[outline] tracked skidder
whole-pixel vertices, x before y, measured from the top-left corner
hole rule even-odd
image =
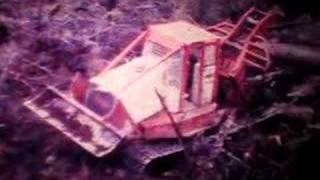
[[[183,21],[151,25],[134,40],[100,73],[89,79],[80,74],[76,75],[68,92],[63,92],[49,85],[43,93],[26,101],[24,105],[45,121],[60,131],[69,138],[89,152],[98,157],[105,156],[114,150],[124,140],[131,141],[143,139],[145,144],[128,151],[139,161],[144,165],[155,159],[184,149],[177,143],[162,145],[164,141],[180,138],[187,138],[214,126],[220,121],[216,112],[221,94],[228,94],[222,84],[223,79],[231,79],[241,91],[246,78],[266,71],[270,64],[269,51],[262,45],[266,40],[263,35],[265,29],[271,23],[275,16],[275,11],[264,12],[252,7],[235,23],[227,21],[205,28]]]

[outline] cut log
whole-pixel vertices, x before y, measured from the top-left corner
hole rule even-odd
[[[272,43],[268,45],[271,55],[273,58],[286,60],[291,63],[294,63],[304,65],[316,66],[320,66],[320,47],[314,47],[299,45],[288,44],[280,43]]]

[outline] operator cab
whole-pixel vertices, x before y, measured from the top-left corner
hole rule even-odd
[[[217,89],[216,58],[217,60],[216,53],[218,41],[218,37],[211,33],[195,25],[182,21],[177,22],[150,26],[150,32],[146,41],[143,54],[151,54],[163,56],[167,53],[179,47],[182,47],[177,53],[173,54],[170,58],[165,61],[167,67],[164,73],[164,83],[166,87],[172,91],[164,96],[168,98],[167,104],[172,112],[177,112],[212,103],[216,98]]]
[[[153,115],[158,112],[161,111],[162,107],[156,94],[156,90],[163,97],[170,112],[177,113],[200,107],[206,105],[211,104],[215,101],[217,89],[216,58],[216,53],[218,37],[211,33],[201,28],[187,22],[179,21],[177,22],[150,26],[146,37],[144,41],[141,56],[136,57],[124,64],[118,66],[106,72],[102,72],[90,80],[91,84],[95,84],[96,90],[111,93],[121,101],[133,120],[138,122]]]

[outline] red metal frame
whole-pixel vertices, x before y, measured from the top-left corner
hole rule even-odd
[[[126,47],[125,48],[120,54],[113,59],[103,71],[102,73],[106,72],[113,68],[122,62],[127,55],[140,43],[144,40],[148,33],[148,31],[144,31],[137,37]]]
[[[244,46],[241,48],[244,49],[238,57],[234,66],[232,70],[231,69],[232,76],[237,77],[235,78],[240,79],[244,77],[238,77],[239,75],[244,73],[245,69],[243,66],[244,62],[246,61],[245,57],[248,52],[249,51],[250,51],[249,47],[255,35],[260,31],[260,32],[264,30],[264,28],[263,28],[268,22],[272,16],[274,16],[273,12],[270,12],[261,20],[251,32],[248,36],[244,41]],[[270,59],[266,59],[267,63],[270,64]],[[260,67],[264,70],[268,67]],[[262,58],[260,59],[264,60],[264,58]],[[256,66],[259,67],[259,65]],[[265,49],[264,47],[263,49]],[[265,54],[267,54],[266,52]]]
[[[261,43],[266,42],[266,39],[259,35],[263,33],[267,24],[272,22],[277,13],[275,9],[268,12],[263,12],[253,7],[248,10],[239,20],[235,25],[231,23],[226,21],[207,28],[207,30],[212,32],[216,32],[216,34],[221,34],[221,47],[228,45],[233,47],[239,50],[240,53],[235,60],[234,58],[231,68],[230,66],[222,68],[224,63],[224,57],[219,57],[220,62],[219,63],[220,69],[219,67],[220,74],[224,76],[233,77],[238,83],[242,82],[245,77],[246,70],[245,65],[252,66],[263,71],[267,70],[269,66],[271,61],[268,52],[267,48],[257,44],[252,43],[254,39],[259,40]],[[238,37],[242,34],[245,33],[242,29],[254,13],[257,13],[261,15],[261,18],[255,22],[257,24],[252,23],[254,26],[250,32],[245,39],[240,42]],[[263,65],[258,64],[246,58],[247,54],[255,58],[265,62],[265,64]],[[253,51],[254,48],[262,51],[264,55],[260,55]],[[228,27],[229,30],[224,29],[223,27]]]

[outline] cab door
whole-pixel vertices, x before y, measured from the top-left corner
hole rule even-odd
[[[215,100],[217,95],[217,90],[218,80],[216,63],[216,45],[214,44],[205,44],[203,48],[204,59],[203,60],[202,72],[201,81],[202,79],[201,85],[202,89],[201,94],[201,104],[208,104]]]
[[[217,90],[217,71],[215,62],[216,60],[216,48],[215,44],[202,44],[202,45],[194,47],[192,52],[198,59],[194,66],[192,85],[192,102],[197,105],[204,105],[212,103],[212,101],[216,98]]]

